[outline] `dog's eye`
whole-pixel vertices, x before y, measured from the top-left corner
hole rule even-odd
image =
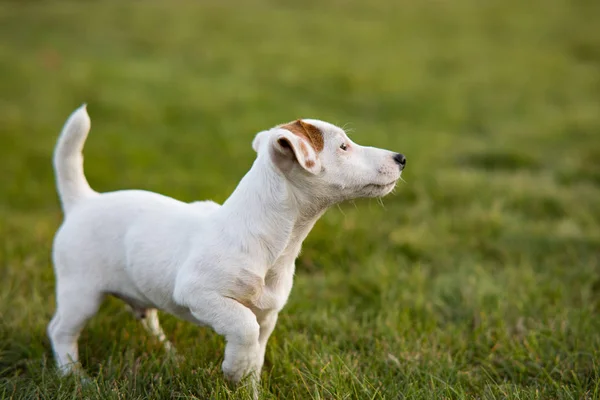
[[[342,149],[344,151],[348,150],[347,149],[347,145],[344,143],[340,145],[340,149]]]

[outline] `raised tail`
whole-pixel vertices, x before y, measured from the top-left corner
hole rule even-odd
[[[61,133],[54,151],[53,163],[56,177],[57,189],[65,216],[74,207],[76,203],[85,198],[98,194],[91,189],[84,174],[82,150],[89,131],[91,123],[86,108],[86,104],[84,104],[73,112],[66,122]]]

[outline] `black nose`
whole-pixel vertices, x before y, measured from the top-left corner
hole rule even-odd
[[[396,163],[404,168],[406,164],[406,158],[403,154],[397,153],[393,158]]]

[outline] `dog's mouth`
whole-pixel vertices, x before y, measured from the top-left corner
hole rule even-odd
[[[383,190],[390,189],[395,186],[397,181],[395,180],[385,184],[368,184],[364,186],[364,189],[371,190]]]
[[[366,197],[382,197],[390,193],[394,188],[397,182],[395,180],[388,183],[382,184],[368,184],[363,187],[363,193],[365,193]]]

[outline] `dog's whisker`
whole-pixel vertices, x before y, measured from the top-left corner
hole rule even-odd
[[[355,129],[350,126],[352,124],[348,122],[342,126],[342,129],[348,134],[353,132],[354,130]]]

